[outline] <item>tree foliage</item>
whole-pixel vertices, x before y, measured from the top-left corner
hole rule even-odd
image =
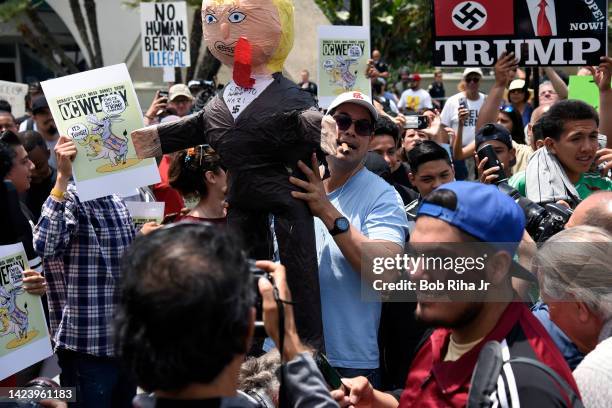
[[[430,21],[431,5],[429,0],[371,0],[370,23],[371,27],[372,47],[380,50],[384,59],[394,67],[398,68],[405,65],[414,70],[431,65],[431,43],[432,39]],[[315,0],[323,12],[334,25],[362,25],[362,0]]]

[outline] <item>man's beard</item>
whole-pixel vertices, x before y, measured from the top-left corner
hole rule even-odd
[[[472,302],[468,308],[452,322],[440,319],[424,319],[418,315],[415,309],[415,316],[416,320],[432,328],[440,328],[455,329],[463,327],[474,321],[483,309],[485,303],[479,302]]]
[[[53,135],[57,134],[58,131],[56,127],[52,125],[53,126],[50,126],[48,130],[48,134]]]

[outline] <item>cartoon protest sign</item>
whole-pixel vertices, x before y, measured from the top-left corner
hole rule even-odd
[[[141,2],[140,6],[141,18],[141,37],[142,59],[143,67],[190,67],[190,54],[186,2],[175,2],[149,3]]]
[[[164,216],[165,202],[139,202],[127,201],[126,205],[134,223],[136,230],[139,231],[145,223],[152,222],[156,222],[157,224],[161,224]]]
[[[320,107],[325,108],[340,94],[349,91],[359,91],[367,95],[371,96],[369,79],[365,75],[367,67],[367,62],[370,57],[370,34],[367,27],[355,26],[318,26],[319,59],[318,64],[318,95]]]
[[[522,66],[536,66],[599,65],[599,57],[606,54],[607,46],[607,0],[432,0],[433,66],[492,66],[503,51],[514,52]]]
[[[25,97],[28,92],[28,85],[6,81],[0,81],[0,99],[4,99],[10,103],[12,108],[12,113],[16,118],[25,114]]]
[[[120,64],[43,82],[41,83],[56,124],[61,134],[70,136],[76,144],[78,153],[73,163],[73,174],[80,200],[85,201],[115,193],[126,194],[135,188],[160,182],[159,173],[154,159],[141,160],[137,158],[130,136],[131,131],[143,126],[142,114],[138,100],[125,64]]]
[[[0,380],[1,380],[52,355],[51,343],[40,297],[28,294],[23,287],[23,271],[28,268],[28,262],[22,243],[0,247]]]

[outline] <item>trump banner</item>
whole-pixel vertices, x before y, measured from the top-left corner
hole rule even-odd
[[[606,54],[607,46],[607,0],[432,0],[434,66],[492,66],[503,51],[514,52],[522,66],[544,66],[599,65],[599,57]]]

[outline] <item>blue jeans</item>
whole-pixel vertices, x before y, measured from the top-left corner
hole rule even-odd
[[[136,393],[136,385],[129,380],[126,374],[120,368],[119,361],[113,358],[99,357],[83,353],[62,349],[58,349],[56,353],[58,357],[58,362],[61,369],[60,382],[62,387],[76,387],[76,402],[68,405],[73,408],[132,408],[132,400]]]
[[[374,389],[378,389],[381,387],[382,381],[380,369],[362,369],[350,368],[334,367],[338,372],[342,378],[352,378],[362,376],[367,378]]]

